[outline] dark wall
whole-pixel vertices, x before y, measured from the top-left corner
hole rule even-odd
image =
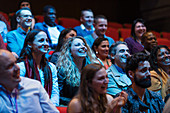
[[[101,14],[105,15],[108,19],[110,21],[115,21],[123,24],[124,23],[132,23],[133,20],[137,18],[143,18],[146,22],[149,29],[152,29],[160,32],[161,31],[169,31],[170,33],[170,1],[168,0],[102,0],[104,1],[98,0],[29,0],[32,4],[32,11],[34,15],[42,14],[42,9],[46,4],[52,5],[56,8],[57,12],[57,17],[72,17],[78,19],[79,19],[80,14],[80,10],[84,8],[91,8],[93,11],[95,15]],[[17,11],[18,7],[17,2],[19,0],[0,0],[0,11],[4,12],[9,13]]]

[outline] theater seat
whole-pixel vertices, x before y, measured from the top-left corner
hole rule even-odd
[[[60,112],[61,113],[67,113],[67,106],[63,107],[58,106],[56,107]]]
[[[161,32],[161,37],[164,38],[169,39],[170,41],[170,32]]]
[[[108,36],[114,39],[114,41],[119,41],[119,36],[118,29],[113,28],[109,27],[108,27],[106,32],[106,36]]]
[[[120,30],[119,28],[120,38],[121,36],[121,41],[123,41],[127,38],[131,36],[131,29],[125,28],[121,28]]]
[[[126,24],[123,24],[124,29],[125,28],[127,28],[131,29],[132,25],[132,24],[124,23]]]
[[[165,38],[157,38],[158,45],[165,45],[169,47],[170,47],[170,40],[169,40]]]
[[[60,25],[66,28],[74,28],[75,26],[79,26],[81,24],[80,21],[74,18],[67,18],[63,17],[58,19]]]
[[[123,28],[123,25],[119,23],[115,22],[108,22],[108,27],[117,28],[115,29]]]

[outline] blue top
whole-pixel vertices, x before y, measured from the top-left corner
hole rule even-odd
[[[50,100],[48,95],[45,90],[42,86],[39,81],[23,77],[21,77],[21,81],[18,86],[18,88],[16,88],[11,92],[13,93],[7,93],[7,91],[1,84],[0,87],[0,113],[16,113],[17,110],[18,112],[19,113],[48,113],[46,112],[55,113],[59,113],[59,112],[56,108],[52,103]]]
[[[27,33],[19,27],[17,29],[12,31],[8,32],[6,37],[7,39],[7,48],[9,51],[14,52],[19,56],[20,56],[21,51],[24,45],[24,43],[26,36],[29,31]]]
[[[84,37],[87,43],[90,47],[91,49],[92,47],[92,46],[95,40],[92,35],[89,35]],[[104,34],[104,38],[107,38],[109,42],[109,46],[111,46],[114,42],[114,40],[112,38],[105,35]]]
[[[44,31],[47,35],[49,39],[49,45],[51,48],[55,48],[57,45],[56,44],[52,44],[52,43],[49,31],[48,30],[48,25],[44,22],[42,23],[36,23],[34,27],[34,29],[39,29]],[[60,32],[65,29],[63,26],[55,24],[57,28]]]
[[[57,106],[59,105],[59,95],[58,82],[57,71],[55,65],[49,62],[49,64],[52,74],[52,83],[53,81],[52,87],[51,100],[54,105]],[[25,65],[24,62],[21,62],[16,64],[20,67],[20,76],[25,77],[26,71]],[[42,70],[40,69],[38,69],[42,85],[43,87],[44,85],[44,75]]]
[[[131,83],[130,77],[129,79],[125,73],[124,73],[122,69],[120,69],[121,68],[117,66],[117,68],[116,67],[116,65],[112,64],[106,71],[108,75],[109,81],[107,91],[108,94],[115,96],[116,94],[122,92],[120,91],[127,89],[130,85],[131,87],[132,81]],[[119,69],[118,71],[117,69],[118,67]]]
[[[74,28],[77,32],[77,36],[81,36],[84,37],[90,35],[94,32],[95,28],[92,26],[91,25],[91,30],[90,31],[86,29],[84,25],[82,24],[79,26],[77,26]]]

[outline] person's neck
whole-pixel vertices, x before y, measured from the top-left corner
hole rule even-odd
[[[21,26],[20,26],[22,30],[23,30],[27,33],[29,29],[29,27],[25,28]]]
[[[169,66],[165,66],[161,67],[170,77],[170,64]]]
[[[90,31],[91,30],[91,26],[86,26],[83,24],[84,25],[86,29]]]
[[[48,26],[53,27],[55,26],[55,23],[50,22],[46,21],[45,22]]]
[[[120,68],[122,68],[124,71],[126,64],[123,64],[119,65],[119,63],[113,63]]]
[[[136,37],[136,41],[141,44],[141,37]]]
[[[98,37],[103,38],[104,38],[104,35],[100,34],[96,32],[95,32]]]
[[[40,54],[38,54],[34,52],[32,54],[34,60],[37,65],[38,68],[41,69],[40,63],[42,58],[42,55]]]
[[[142,88],[138,86],[134,83],[132,84],[132,88],[136,93],[141,100],[142,101],[143,101],[143,97],[145,93],[145,88]]]
[[[10,86],[4,86],[4,87],[9,93],[13,93],[12,92],[16,87],[17,89],[18,84]]]
[[[79,72],[81,72],[83,65],[84,58],[76,58],[75,60],[74,58],[74,63],[75,63],[79,70]]]

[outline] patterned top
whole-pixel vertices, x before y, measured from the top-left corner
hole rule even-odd
[[[149,113],[162,113],[163,111],[164,103],[162,99],[161,95],[158,94],[154,92],[150,91],[146,89],[145,91],[144,98],[145,103],[142,102],[138,96],[134,91],[132,88],[128,88],[126,91],[128,94],[128,99],[126,104],[124,104],[126,105],[122,107],[122,113],[145,113],[146,109],[148,112]]]

